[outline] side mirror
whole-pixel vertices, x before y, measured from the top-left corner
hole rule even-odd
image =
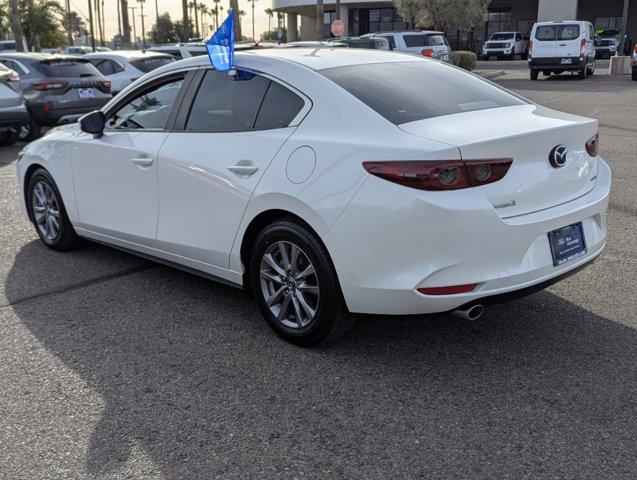
[[[99,110],[96,110],[82,116],[79,120],[80,127],[82,131],[87,133],[92,134],[97,138],[102,137],[105,126],[105,117],[103,112]]]

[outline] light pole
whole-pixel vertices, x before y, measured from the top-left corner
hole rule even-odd
[[[249,0],[251,4],[252,12],[252,36],[253,42],[256,42],[255,27],[255,4],[257,0]]]
[[[135,49],[139,48],[138,47],[136,31],[135,11],[138,7],[129,7],[129,10],[131,10],[132,21],[133,27],[133,33],[135,45]]]
[[[622,18],[622,22],[620,32],[620,43],[618,53],[619,56],[624,56],[625,42],[626,31],[629,0],[624,0]]]
[[[94,32],[93,17],[92,4],[92,0],[88,0],[89,14],[90,31],[91,39],[91,47],[93,52],[95,52],[95,41]]]

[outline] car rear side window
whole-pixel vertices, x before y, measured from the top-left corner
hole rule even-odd
[[[562,24],[558,25],[542,25],[537,27],[535,35],[535,39],[539,41],[561,41],[574,40],[578,38],[580,34],[580,27],[576,24]]]
[[[424,60],[403,62],[356,65],[327,69],[320,72],[387,119],[397,125],[423,119],[470,111],[526,104],[523,100],[493,85],[459,69],[431,61]]]
[[[195,97],[186,125],[186,131],[195,132],[236,132],[252,130],[256,119],[257,113],[270,81],[262,76],[240,71],[237,76],[231,76],[226,73],[212,70],[207,70]]]
[[[269,86],[258,113],[254,128],[258,130],[274,129],[287,127],[297,115],[304,106],[304,101],[295,93],[275,82],[270,82]]]
[[[427,35],[408,34],[410,35],[404,35],[403,39],[407,47],[416,47],[429,46]]]
[[[153,57],[142,58],[131,60],[130,64],[142,72],[147,73],[160,67],[174,62],[176,60],[172,57],[168,56],[151,56]]]
[[[48,60],[37,63],[37,68],[45,77],[72,78],[86,77],[93,76],[101,76],[98,70],[89,61],[72,59],[63,59],[59,60]]]

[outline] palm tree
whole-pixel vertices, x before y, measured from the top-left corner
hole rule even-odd
[[[242,38],[241,21],[241,12],[239,8],[239,0],[230,0],[230,8],[234,9],[235,15],[234,23],[235,37],[240,40]]]
[[[210,10],[209,9],[206,5],[202,4],[199,5],[199,9],[201,20],[201,33],[202,37],[206,35],[205,21],[205,17],[210,14]]]
[[[186,42],[190,36],[189,19],[188,4],[188,0],[182,0],[182,7],[183,37]]]
[[[214,6],[214,8],[212,8],[211,13],[215,18],[215,29],[219,28],[218,27],[219,19],[219,15],[221,11],[220,6],[220,4],[219,6],[221,0],[213,0]]]
[[[316,11],[316,40],[324,40],[324,17],[323,0],[317,0]]]
[[[11,19],[11,27],[15,42],[17,52],[21,52],[24,50],[23,45],[21,27],[21,18],[19,4],[19,0],[9,0],[10,11]]]
[[[257,0],[249,0],[247,1],[251,4],[252,16],[252,37],[253,41],[256,41],[255,28],[255,4]]]
[[[268,31],[270,31],[272,30],[271,26],[271,22],[274,15],[274,12],[272,8],[266,8],[265,11],[268,17]]]
[[[198,38],[199,36],[199,31],[198,10],[198,5],[196,0],[191,0],[188,5],[190,9],[190,13],[192,19],[193,17],[195,21],[195,34]]]

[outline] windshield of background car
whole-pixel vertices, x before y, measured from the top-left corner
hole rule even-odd
[[[141,58],[130,61],[130,64],[142,72],[145,73],[149,72],[167,64],[172,63],[176,60],[172,57],[168,56],[153,56],[151,57]]]
[[[410,34],[408,35],[404,35],[403,39],[407,47],[414,47],[437,46],[442,46],[449,45],[444,35],[440,34]]]
[[[37,64],[37,70],[47,77],[70,78],[75,78],[95,76],[100,77],[101,75],[94,65],[87,61],[83,61],[75,59],[62,59],[58,60],[46,60]]]
[[[535,39],[539,41],[563,41],[574,40],[578,38],[580,34],[580,27],[576,24],[562,24],[558,25],[543,25],[536,28]]]
[[[355,65],[326,69],[319,72],[346,90],[381,115],[396,125],[429,118],[471,111],[527,104],[523,100],[489,83],[461,70],[432,61],[417,61]]]
[[[510,33],[494,33],[490,38],[490,40],[500,41],[507,40],[511,40],[514,38],[514,34]]]

